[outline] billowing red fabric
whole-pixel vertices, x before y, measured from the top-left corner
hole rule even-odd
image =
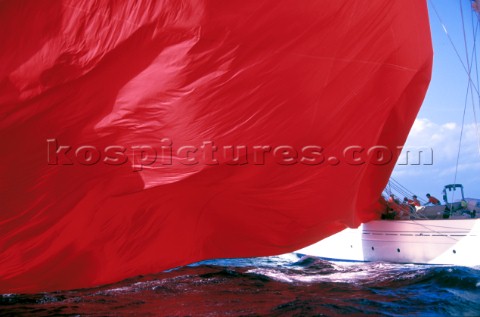
[[[1,1],[0,6],[0,183],[0,292],[33,292],[88,287],[113,282],[132,276],[164,270],[204,259],[271,255],[290,252],[317,241],[341,229],[373,218],[382,207],[378,200],[399,155],[396,147],[403,144],[424,96],[430,78],[432,51],[425,1],[345,0],[320,1],[252,0],[74,1],[30,1]]]

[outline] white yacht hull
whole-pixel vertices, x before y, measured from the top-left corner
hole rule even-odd
[[[369,222],[356,229],[346,229],[317,243],[296,252],[298,253],[330,260],[345,261],[381,261],[397,263],[436,264],[441,264],[467,266],[475,266],[480,265],[480,218],[475,219],[449,219],[427,220],[378,220]]]

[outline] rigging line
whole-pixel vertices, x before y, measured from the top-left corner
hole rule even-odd
[[[477,88],[480,84],[479,73],[478,65],[477,48],[476,46],[478,34],[478,29],[480,22],[480,15],[478,9],[478,7],[474,7],[472,11],[471,17],[472,23],[472,30],[474,30],[473,35],[473,41],[475,49],[473,55],[474,55],[475,63],[475,72],[477,76]],[[480,136],[477,119],[475,116],[475,128],[477,132],[476,136],[478,141],[479,151],[480,153]],[[478,108],[480,111],[480,96],[478,96]],[[475,110],[474,109],[474,115],[476,116]],[[473,4],[472,2],[472,8],[473,6],[474,2]],[[475,109],[475,104],[473,107]]]
[[[395,186],[396,191],[403,196],[406,197],[406,196],[410,196],[408,192],[406,192],[401,188],[397,186]]]
[[[396,191],[402,194],[406,194],[408,193],[404,190],[402,188],[398,183],[396,183],[393,181],[391,185]]]
[[[471,10],[471,25],[473,32],[473,38],[472,59],[469,69],[470,76],[472,77],[472,69],[475,64],[475,68],[474,72],[476,76],[476,83],[478,87],[480,85],[478,68],[477,47],[477,40],[476,42],[478,32],[479,18],[478,14],[475,10]],[[477,116],[477,112],[473,90],[470,90],[472,101],[472,106],[476,135],[478,150],[480,154],[480,134],[478,124]],[[462,19],[463,33],[465,45],[465,52],[467,56],[467,63],[469,63],[468,58],[468,53],[467,49],[466,40],[465,24],[463,18],[463,11],[460,3],[460,10],[462,15]],[[478,95],[479,107],[480,110],[480,95]],[[476,19],[476,25],[475,21]]]
[[[463,15],[463,10],[460,1],[460,10],[462,18],[463,35],[464,39],[466,57],[469,70],[468,74],[470,78],[468,85],[470,89],[471,100],[474,119],[475,129],[478,150],[480,154],[480,138],[475,101],[477,98],[474,97],[471,77],[472,77],[472,69],[475,64],[475,73],[478,86],[479,80],[478,64],[477,53],[477,43],[476,38],[477,40],[478,22],[479,24],[478,13],[472,9],[471,17],[473,36],[472,59],[470,64],[468,53],[466,36],[464,16]],[[477,20],[476,27],[474,24],[474,15],[477,16]],[[480,95],[477,95],[479,102],[479,110],[480,108]],[[463,120],[462,125],[462,130],[465,123]],[[467,87],[467,95],[469,91]],[[454,191],[453,196],[456,195]],[[465,102],[468,103],[467,99]],[[458,159],[457,164],[458,166]]]
[[[403,186],[400,182],[393,178],[391,178],[392,182],[395,184],[396,184],[405,191],[408,195],[405,196],[411,196],[416,195],[415,193],[411,191],[407,188]],[[420,198],[419,200],[423,202],[424,202],[424,200]]]
[[[472,63],[470,63],[470,59],[469,57],[467,41],[466,37],[465,22],[463,11],[462,1],[459,0],[460,10],[462,25],[463,37],[465,50],[466,60],[468,68],[467,74],[469,78],[465,100],[464,110],[462,120],[462,124],[460,136],[459,144],[455,169],[454,180],[453,184],[456,184],[458,173],[458,168],[461,150],[462,141],[463,137],[465,123],[465,119],[468,100],[469,94],[471,95],[472,99],[472,104],[474,103],[473,90],[474,84],[472,80],[471,75],[473,63],[473,57],[472,59]],[[455,198],[455,190],[452,194],[452,202]],[[474,43],[472,55],[475,55],[475,45]]]
[[[477,53],[477,41],[479,25],[480,20],[477,12],[473,10],[471,12],[471,25],[473,32],[473,42],[471,62],[468,59],[468,55],[466,41],[465,22],[463,18],[463,11],[460,6],[460,10],[462,14],[462,22],[464,38],[465,46],[465,51],[467,58],[467,62],[469,65],[469,73],[471,77],[473,77],[472,73],[474,73],[476,78],[477,86],[478,86],[480,82],[479,77],[478,60]],[[475,135],[477,142],[477,147],[480,155],[480,131],[477,116],[476,99],[473,93],[472,87],[470,87],[470,91],[475,128]],[[478,99],[478,106],[480,110],[480,95],[477,95]],[[476,69],[472,70],[472,69],[474,64]],[[471,83],[469,81],[469,86]]]
[[[468,74],[470,78],[471,72],[471,65],[469,60],[468,47],[467,43],[465,25],[465,21],[463,11],[462,0],[459,0],[460,12],[461,16],[462,28],[465,51],[466,61],[467,66],[469,66],[469,70]]]
[[[461,148],[465,126],[465,119],[468,100],[470,94],[473,109],[475,124],[477,123],[473,90],[472,71],[476,54],[475,28],[471,28],[474,32],[473,36],[474,36],[472,51],[472,58],[471,62],[470,62],[466,31],[465,24],[466,26],[463,10],[462,2],[463,1],[459,0],[460,11],[462,26],[463,37],[465,52],[466,61],[468,68],[468,73],[469,81],[467,85],[467,90],[466,94],[465,99],[464,111],[462,119],[462,124],[460,137],[456,163],[455,168],[454,180],[453,184],[456,184],[457,179],[458,175],[458,168],[461,151]],[[454,203],[456,191],[453,191],[451,199]],[[477,73],[477,82],[478,80],[478,71]],[[479,148],[480,150],[480,143]]]
[[[460,137],[457,155],[456,164],[455,169],[454,180],[453,184],[456,184],[457,176],[458,172],[459,158],[460,158],[461,146],[463,137],[465,120],[467,106],[468,102],[468,99],[470,88],[472,86],[468,85],[467,88],[467,90],[465,98],[464,108],[462,120],[462,124],[461,128]]]
[[[472,20],[471,18],[473,33],[473,50],[472,52],[473,58],[472,62],[475,66],[475,71],[477,82],[477,86],[480,85],[479,71],[478,67],[477,48],[477,42],[479,23],[480,21],[477,16],[476,12],[472,11]],[[472,92],[472,104],[476,134],[477,144],[479,153],[480,155],[480,132],[477,117],[476,105],[474,99]],[[478,101],[478,105],[480,110],[480,95]],[[474,18],[477,17],[477,19]]]
[[[477,83],[477,86],[480,82],[478,65],[478,59],[476,55],[477,51],[476,46],[476,39],[477,35],[478,27],[479,24],[477,22],[476,28],[474,32],[474,45],[475,49],[473,53],[473,62],[475,66],[475,71]],[[480,95],[476,102],[473,103],[474,112],[475,118],[475,124],[478,129],[476,114],[476,103],[478,103],[479,104],[479,108],[480,110]]]
[[[414,196],[412,195],[414,194],[407,190],[408,191],[403,190],[401,184],[395,185],[397,184],[392,183],[392,187],[395,192],[396,196],[400,198],[400,196],[406,197],[409,196]],[[421,199],[420,200],[424,205],[425,203],[425,201]]]
[[[413,196],[415,194],[409,190],[397,181],[395,180],[399,186],[411,195]]]
[[[474,8],[471,15],[472,17],[472,28],[474,31],[473,41],[475,45],[477,43],[478,31],[479,26],[480,22],[480,12],[476,10],[478,10],[478,8]],[[479,75],[478,62],[477,54],[474,54],[475,61],[477,82],[477,86],[480,85]],[[480,110],[480,95],[478,99],[479,104],[478,105]],[[475,22],[476,22],[476,26],[474,27]]]
[[[473,65],[475,65],[475,69],[477,84],[478,86],[478,63],[476,53],[477,49],[476,48],[476,35],[478,28],[478,19],[476,28],[473,24],[473,17],[474,13],[473,9],[471,14],[472,18],[473,41],[472,54],[472,60],[470,64],[469,54],[468,56],[467,38],[465,28],[465,22],[464,18],[462,5],[460,0],[459,5],[460,3],[460,9],[462,20],[463,34],[465,49],[467,64],[469,67],[469,75],[471,78]],[[480,154],[480,142],[477,118],[474,95],[470,86],[470,92],[473,111],[475,127],[476,128],[477,144]],[[453,193],[454,198],[455,193]],[[471,82],[468,84],[471,85]]]
[[[400,182],[399,182],[394,178],[392,177],[391,179],[394,184],[398,185],[398,186],[403,188],[406,189],[405,187],[400,184]]]
[[[405,195],[396,183],[390,179],[389,184],[389,190],[391,195],[392,193],[399,197],[401,195],[405,196]]]
[[[469,75],[469,73],[467,68],[460,55],[460,54],[455,45],[447,30],[447,29],[436,8],[432,0],[429,0],[429,2],[434,11],[437,18],[442,26],[443,29],[458,58],[465,72]],[[472,82],[472,85],[477,95],[480,97],[480,93],[476,85]],[[469,81],[472,81],[471,77],[469,76]]]
[[[394,194],[400,201],[400,196],[404,196],[406,195],[402,193],[397,187],[393,186],[392,187],[392,194]]]
[[[480,21],[478,17],[476,12],[472,10],[471,18],[473,34],[473,40],[474,46],[473,55],[475,63],[475,72],[477,81],[476,83],[478,87],[480,85],[480,81],[478,64],[478,60],[476,52],[477,50],[476,46],[477,42],[478,32]],[[480,102],[480,98],[479,96],[479,100]]]
[[[462,24],[462,28],[464,44],[466,60],[468,68],[467,74],[469,78],[468,86],[473,84],[472,75],[472,69],[474,64],[476,67],[477,86],[478,84],[478,70],[477,63],[474,63],[474,60],[476,60],[476,39],[475,41],[476,35],[476,29],[473,25],[473,20],[472,23],[473,36],[472,59],[471,63],[468,52],[469,51],[468,47],[466,30],[465,25],[466,25],[463,11],[462,0],[459,0],[460,11]],[[474,108],[474,104],[473,87],[470,87],[470,89],[472,100],[472,104]],[[475,123],[476,121],[476,114],[474,109]],[[470,11],[472,12],[471,16],[473,16],[473,10]],[[480,99],[480,94],[479,97]]]
[[[406,196],[408,195],[400,190],[402,189],[397,188],[399,187],[394,187],[395,191],[397,192],[397,196],[399,196],[398,198],[400,199],[400,196]],[[399,193],[400,195],[398,195]]]
[[[474,102],[474,95],[473,90],[477,91],[477,96],[480,101],[480,95],[478,92],[477,88],[479,84],[478,63],[476,53],[477,49],[476,48],[476,38],[478,27],[478,18],[477,21],[477,28],[473,24],[473,16],[477,13],[473,10],[471,10],[472,21],[473,39],[472,56],[472,60],[470,61],[468,53],[467,37],[465,27],[466,23],[465,22],[463,13],[463,9],[461,5],[461,0],[460,0],[459,5],[460,3],[460,9],[462,20],[463,35],[465,51],[466,58],[468,69],[467,73],[469,80],[468,84],[471,85],[470,90],[471,95],[472,99],[472,106],[475,107]],[[475,72],[477,81],[476,86],[472,78],[472,69],[474,64],[475,66]],[[476,124],[476,114],[474,108],[475,122]]]
[[[395,184],[391,183],[390,185],[390,189],[393,193],[394,190],[396,193],[397,189],[397,188]]]

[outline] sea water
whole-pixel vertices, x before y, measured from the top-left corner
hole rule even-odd
[[[480,269],[454,266],[405,265],[382,263],[335,263],[309,257],[301,257],[293,253],[281,256],[247,259],[235,259],[206,261],[149,276],[141,276],[110,285],[89,289],[34,294],[34,295],[6,294],[0,295],[0,316],[217,316],[436,316],[480,316]]]

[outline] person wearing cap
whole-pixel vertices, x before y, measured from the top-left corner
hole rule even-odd
[[[428,193],[427,192],[426,197],[428,198],[428,202],[424,205],[427,205],[431,203],[431,204],[436,205],[440,205],[440,201],[438,199],[433,196],[432,196]]]
[[[401,219],[405,220],[410,219],[410,212],[414,211],[413,206],[412,208],[413,201],[408,199],[407,197],[404,197],[403,203],[400,205],[400,209],[398,215],[399,216],[394,219]]]
[[[414,195],[412,196],[413,200],[412,198],[413,205],[414,207],[421,206],[421,204],[416,195]]]

